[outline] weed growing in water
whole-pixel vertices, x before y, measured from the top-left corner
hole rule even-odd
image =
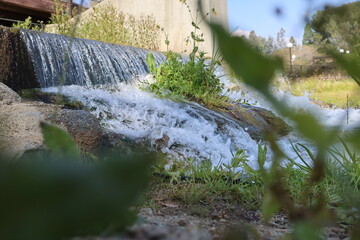
[[[202,33],[198,33],[200,30],[200,25],[209,14],[215,14],[215,9],[213,9],[201,18],[198,10],[194,19],[189,4],[185,1],[181,1],[189,10],[192,20],[193,31],[191,32],[189,37],[185,40],[187,44],[192,44],[192,52],[186,57],[168,50],[166,54],[167,60],[159,66],[157,68],[153,54],[149,54],[147,61],[150,71],[154,75],[156,82],[149,85],[150,90],[154,92],[159,96],[164,97],[172,97],[172,96],[184,98],[189,100],[203,103],[207,105],[216,105],[225,100],[225,97],[221,96],[220,95],[224,87],[215,73],[216,68],[220,63],[220,55],[215,52],[213,53],[213,57],[209,60],[204,56],[207,54],[199,49],[199,43],[204,42],[203,35]],[[169,41],[166,37],[166,45],[169,46]]]
[[[210,68],[205,63],[206,59],[201,55],[199,59],[188,60],[173,52],[166,52],[167,60],[158,67],[153,72],[156,82],[149,85],[151,91],[155,92],[158,96],[167,97],[172,95],[190,100],[201,102],[207,104],[209,104],[215,100],[220,99],[219,95],[222,91],[224,85],[220,83],[220,80]],[[153,66],[153,58],[151,54],[147,59],[148,66]]]

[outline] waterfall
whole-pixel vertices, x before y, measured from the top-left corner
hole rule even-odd
[[[26,30],[21,30],[21,36],[25,43],[33,63],[37,79],[41,87],[47,87],[65,85],[79,85],[83,86],[112,85],[132,79],[137,76],[148,73],[148,68],[146,64],[146,58],[149,53],[152,52],[158,64],[164,61],[165,57],[162,53],[154,52],[144,49],[127,46],[116,45],[102,42],[84,39],[74,38],[66,36]]]
[[[249,164],[256,167],[257,153],[257,142],[250,137],[247,130],[231,119],[194,103],[177,103],[170,100],[156,98],[154,94],[142,91],[135,81],[128,81],[139,75],[141,80],[148,71],[145,58],[152,51],[133,47],[116,45],[95,41],[33,31],[22,30],[21,35],[32,61],[37,80],[44,91],[53,92],[59,92],[58,86],[62,86],[61,93],[85,104],[92,114],[98,118],[106,129],[133,139],[145,139],[153,145],[162,140],[161,151],[169,155],[185,158],[202,159],[210,159],[214,165],[230,162],[235,151],[239,148],[244,150],[248,157]],[[344,110],[330,110],[322,109],[303,99],[277,94],[279,98],[299,111],[312,109],[320,116],[320,120],[329,126],[341,124],[344,119]],[[289,140],[306,144],[294,131],[288,137],[277,140],[280,146],[290,158],[295,160],[298,158],[292,149]],[[261,107],[274,111],[263,98],[246,92],[247,101]],[[354,109],[350,114],[351,125],[360,117],[360,111]],[[152,52],[158,64],[165,61],[165,56],[158,52]],[[226,76],[221,78],[227,90],[231,88],[231,82]],[[234,92],[234,100],[243,95],[242,91]],[[267,156],[271,160],[271,152]],[[224,75],[219,71],[218,76]]]
[[[101,122],[102,126],[111,131],[122,135],[132,139],[145,139],[153,145],[164,137],[169,139],[160,146],[162,152],[168,155],[175,156],[178,158],[209,159],[216,165],[223,163],[229,163],[237,149],[244,149],[250,160],[250,164],[256,167],[257,153],[257,144],[242,127],[233,120],[225,117],[220,114],[203,107],[195,103],[177,103],[170,100],[157,98],[151,93],[142,91],[137,84],[126,84],[122,83],[116,86],[97,88],[81,86],[66,86],[61,88],[61,93],[83,103]],[[43,91],[56,93],[60,90],[56,87],[43,89]]]

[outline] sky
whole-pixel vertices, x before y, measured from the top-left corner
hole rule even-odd
[[[91,3],[91,0],[73,0],[73,3],[80,4],[81,4],[86,7],[90,7]]]
[[[309,16],[317,10],[322,9],[326,5],[338,6],[347,3],[356,1],[354,0],[228,0],[229,27],[232,32],[236,28],[245,31],[255,30],[256,34],[264,37],[273,36],[276,40],[276,35],[280,28],[284,28],[286,32],[286,38],[290,38],[292,36],[296,39],[298,43],[301,43],[305,24],[305,15]],[[280,14],[276,14],[277,11]]]

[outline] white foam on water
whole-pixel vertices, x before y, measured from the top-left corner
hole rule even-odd
[[[229,163],[232,158],[232,154],[237,148],[244,149],[252,166],[257,168],[257,159],[258,143],[252,139],[245,130],[229,119],[225,120],[225,124],[222,123],[220,128],[218,121],[222,121],[226,118],[194,103],[190,104],[177,103],[170,100],[157,98],[153,93],[142,91],[138,85],[121,83],[115,86],[94,88],[74,85],[61,87],[61,93],[84,103],[106,128],[117,133],[133,138],[147,138],[152,144],[166,136],[170,139],[162,148],[162,152],[179,157],[201,159],[211,159],[214,165],[221,163]],[[280,91],[275,91],[276,97],[295,110],[309,111],[318,117],[323,124],[329,127],[342,124],[346,121],[346,110],[340,109],[324,109],[312,103],[307,95],[300,97],[296,97],[286,92]],[[235,100],[241,98],[248,102],[260,107],[276,112],[270,104],[257,93],[241,86],[241,90],[223,92]],[[307,145],[310,149],[315,151],[312,145],[303,140],[296,132],[292,132],[286,137],[278,140],[279,145],[289,157],[299,162],[298,158],[291,146],[290,141],[297,142]],[[345,128],[354,127],[360,118],[360,111],[352,108],[349,112],[349,124]],[[231,88],[234,84],[226,77],[221,77],[226,88]],[[58,92],[60,88],[52,87],[43,90],[47,92]],[[271,151],[268,155],[268,160],[272,156]]]
[[[117,133],[121,134],[134,138],[145,138],[150,140],[154,144],[157,139],[161,139],[165,135],[169,137],[169,143],[161,149],[165,153],[180,156],[187,158],[191,157],[199,159],[204,158],[211,159],[214,164],[227,163],[232,160],[232,152],[236,152],[236,148],[240,148],[245,150],[251,162],[255,163],[257,158],[257,144],[244,130],[231,120],[227,120],[220,128],[218,123],[214,119],[225,119],[220,114],[213,112],[195,104],[182,104],[173,102],[169,100],[156,98],[152,93],[141,91],[138,87],[133,85],[120,84],[109,89],[92,88],[74,85],[70,86],[65,86],[61,88],[61,93],[74,99],[83,102],[100,121],[105,127]],[[54,87],[43,89],[47,92],[58,92],[60,88]]]

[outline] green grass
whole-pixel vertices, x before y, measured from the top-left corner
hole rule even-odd
[[[238,150],[233,156],[231,163],[214,166],[209,159],[199,162],[193,160],[161,159],[157,161],[152,171],[169,177],[165,180],[157,176],[152,179],[148,202],[160,197],[158,195],[166,196],[166,199],[187,207],[192,214],[202,216],[207,214],[218,201],[233,204],[240,204],[246,209],[260,209],[266,200],[269,185],[265,179],[267,174],[271,174],[271,169],[253,169],[247,163],[248,159],[242,150]],[[311,209],[318,207],[319,202],[325,204],[327,209],[333,209],[339,220],[348,224],[353,224],[355,219],[360,215],[359,211],[349,211],[349,209],[355,209],[357,200],[360,196],[359,191],[360,174],[359,167],[359,156],[350,150],[347,143],[341,140],[342,148],[330,148],[326,173],[322,180],[315,184],[311,183],[313,176],[313,167],[316,160],[313,154],[304,146],[295,143],[292,148],[303,158],[307,155],[311,160],[307,164],[290,161],[285,165],[281,167],[280,178],[284,186],[284,190],[297,206],[307,207]],[[266,148],[259,147],[259,161],[260,166],[266,157]],[[307,150],[307,153],[299,153],[301,147]],[[187,176],[186,180],[180,176]]]
[[[353,79],[341,79],[337,80],[331,79],[323,79],[309,78],[307,79],[302,79],[299,81],[295,81],[291,84],[292,86],[292,93],[296,96],[302,96],[306,92],[311,93],[310,98],[314,100],[321,105],[326,106],[333,106],[343,108],[347,108],[347,95],[349,100],[349,107],[358,108],[360,107],[360,98],[358,97],[360,94],[360,88]]]

